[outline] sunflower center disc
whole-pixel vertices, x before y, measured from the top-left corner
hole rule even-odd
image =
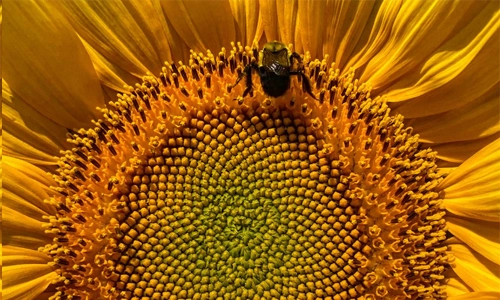
[[[193,298],[199,291],[221,296],[225,295],[250,297],[268,295],[294,295],[298,292],[314,292],[320,295],[333,287],[321,282],[337,273],[343,285],[355,287],[363,277],[353,266],[355,257],[360,255],[362,244],[352,245],[360,235],[350,221],[354,221],[356,209],[345,203],[342,207],[330,197],[336,191],[340,200],[345,189],[337,188],[341,180],[340,171],[321,153],[316,130],[305,125],[299,114],[287,111],[258,109],[244,112],[236,110],[226,114],[217,110],[212,114],[197,113],[198,118],[191,119],[190,125],[182,130],[190,134],[168,140],[162,154],[139,167],[126,181],[138,182],[127,187],[125,215],[120,228],[125,237],[119,245],[120,251],[130,254],[127,259],[123,254],[115,270],[121,275],[116,287],[139,296],[153,296],[155,291],[175,295],[179,298]],[[341,233],[349,242],[331,243]],[[333,255],[326,249],[342,247],[343,251]]]
[[[70,131],[70,141],[76,146],[61,158],[55,188],[59,195],[49,200],[59,212],[49,218],[46,232],[54,236],[54,243],[40,250],[52,257],[59,278],[53,287],[58,290],[51,299],[344,299],[358,298],[371,299],[444,298],[443,273],[448,263],[446,247],[439,244],[445,237],[445,226],[435,187],[442,179],[436,174],[435,151],[419,149],[418,140],[403,124],[401,115],[391,116],[384,98],[371,98],[369,89],[355,81],[352,73],[344,75],[323,61],[304,59],[305,70],[318,94],[318,102],[302,92],[300,83],[294,77],[289,92],[277,98],[268,98],[256,84],[254,94],[244,99],[240,97],[245,87],[232,85],[246,64],[255,59],[257,51],[237,45],[227,58],[224,50],[217,56],[192,53],[190,65],[166,64],[159,77],[145,76],[142,83],[132,87],[107,109],[101,109],[104,119],[95,121],[95,129]]]

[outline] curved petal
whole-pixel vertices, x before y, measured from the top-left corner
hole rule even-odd
[[[12,298],[10,299],[30,299],[45,300],[54,295],[54,291],[50,291],[51,288],[46,288],[45,280],[41,279],[36,280],[37,274],[33,274],[33,278],[27,278],[32,282],[22,282],[26,279],[16,272],[26,271],[30,272],[29,268],[33,266],[37,269],[46,269],[47,265],[52,259],[40,251],[29,249],[10,246],[5,246],[2,255],[2,259],[5,269],[9,269],[10,271],[14,271],[13,276],[9,276],[9,278],[5,278],[5,282],[4,287],[8,287],[8,291]],[[55,268],[51,268],[46,270],[47,274],[42,273],[40,277],[47,276],[51,277],[47,279],[48,282],[52,281],[54,274],[56,274],[51,271]],[[33,288],[34,285],[37,285],[36,289],[36,293],[31,294],[27,293],[26,288]],[[26,295],[27,298],[22,298],[22,295]],[[24,285],[28,283],[28,287]],[[37,286],[41,283],[41,287]],[[49,276],[48,272],[52,273]],[[40,293],[41,290],[45,292]]]
[[[2,163],[3,176],[2,181],[4,191],[3,205],[24,215],[39,221],[43,221],[42,215],[55,214],[56,212],[52,205],[45,203],[44,200],[55,194],[50,188],[50,186],[56,186],[55,182],[42,170],[24,161],[10,157],[4,155]]]
[[[438,153],[437,157],[442,160],[449,162],[456,163],[462,163],[474,154],[492,142],[500,137],[500,133],[498,133],[484,138],[467,141],[433,144],[429,144],[423,143],[422,148],[430,147]]]
[[[167,37],[167,41],[171,48],[171,58],[170,62],[175,61],[179,61],[188,62],[190,57],[190,50],[192,49],[184,40],[174,28],[172,24],[172,20],[169,19],[165,11],[164,1],[160,0],[151,0],[154,9],[160,22]],[[158,73],[156,69],[153,73],[154,74]],[[220,46],[216,49],[220,49]]]
[[[4,300],[16,300],[20,299],[27,300],[35,299],[38,296],[56,279],[58,275],[50,269],[52,268],[47,265],[20,265],[22,266],[8,267],[4,268],[3,273],[4,278],[2,283],[3,285],[2,294]],[[15,283],[11,283],[11,280],[15,280]]]
[[[438,167],[441,172],[439,172],[446,175],[449,174],[454,170],[461,164],[459,163],[454,163],[446,161],[438,160],[437,159],[436,163]]]
[[[15,93],[11,90],[6,81],[2,80],[2,116],[6,138],[4,142],[5,154],[22,159],[26,160],[37,165],[54,165],[57,161],[56,156],[65,143],[66,137],[66,129],[45,116],[26,103]]]
[[[276,20],[278,24],[274,24],[274,27],[277,27],[278,31],[279,38],[278,39],[288,45],[289,44],[294,42],[294,38],[297,27],[295,21],[297,17],[298,6],[299,2],[295,0],[290,1],[284,0],[280,0],[275,2],[276,8],[276,12],[279,12]],[[267,24],[272,26],[274,22],[268,22]],[[273,1],[266,1],[272,5]]]
[[[277,5],[275,1],[259,1],[260,12],[262,20],[262,24],[263,28],[267,41],[280,40],[280,34],[278,30],[278,16]],[[294,49],[298,49],[298,45],[294,45]],[[283,41],[287,44],[286,40]],[[287,29],[284,29],[286,33]],[[285,35],[284,38],[288,38]]]
[[[498,11],[498,4],[491,0],[473,20],[439,47],[429,59],[427,59],[418,72],[411,72],[399,80],[388,89],[387,98],[395,102],[415,98],[423,95],[431,91],[444,85],[455,78],[468,67],[479,54],[483,48],[489,48],[488,53],[493,54],[487,57],[493,59],[498,59],[497,55],[499,51],[498,44],[498,31],[500,24],[500,11]],[[495,65],[492,60],[491,64]]]
[[[112,88],[105,86],[102,87],[102,88],[104,96],[108,103],[111,101],[116,101],[118,97],[116,94],[124,92],[120,89],[121,90],[116,90]]]
[[[4,246],[2,254],[2,262],[4,267],[17,265],[24,264],[47,264],[53,260],[44,253],[37,250],[23,248],[19,247],[11,246]]]
[[[148,71],[156,73],[160,70],[165,60],[171,60],[171,49],[169,43],[169,29],[162,20],[162,12],[156,8],[151,1],[58,1],[61,10],[79,35],[83,39],[108,60],[117,65],[122,69],[138,77],[142,77]],[[175,41],[170,41],[175,45]]]
[[[3,207],[3,212],[2,229],[3,237],[2,243],[5,245],[9,245],[31,249],[36,249],[45,245],[51,242],[51,238],[45,235],[43,225],[47,223],[36,220],[27,216],[22,213],[8,207]]]
[[[458,26],[463,26],[462,22],[467,19],[469,14],[474,14],[479,8],[483,6],[470,1],[406,1],[402,6],[393,26],[390,37],[384,47],[368,64],[360,79],[361,82],[368,82],[373,86],[374,91],[381,90],[383,86],[393,82],[417,66],[426,59],[454,33]]]
[[[448,297],[451,297],[458,296],[473,292],[473,290],[469,287],[468,287],[466,283],[451,270],[447,271],[446,271],[444,275],[447,279],[446,286],[446,293]]]
[[[197,52],[204,52],[209,49],[215,51],[221,48],[221,46],[229,46],[232,41],[235,41],[236,36],[235,23],[229,1],[206,1],[202,2],[192,1],[165,1],[161,3],[167,19],[171,22],[173,27],[188,46]]]
[[[476,292],[483,291],[495,291],[500,285],[500,280],[498,272],[499,266],[486,259],[466,246],[455,244],[450,246],[451,250],[456,260],[452,264],[453,269],[458,276],[463,280]]]
[[[328,5],[327,1],[299,1],[297,17],[298,23],[297,31],[300,36],[301,44],[301,48],[296,48],[297,51],[304,52],[309,51],[312,58],[321,57],[323,48],[322,50],[323,43],[322,39],[317,37],[323,37],[325,34],[325,29],[328,20],[333,19],[335,15],[326,15],[330,12],[334,11],[334,7],[332,5],[328,11],[327,9]],[[281,12],[277,12],[279,15]]]
[[[242,1],[238,0],[230,0],[230,4],[233,16],[234,16],[236,24],[236,41],[241,41],[245,45],[252,45],[255,40],[259,40],[263,32],[262,23],[263,22],[259,22],[260,18],[259,9],[259,1],[249,0]]]
[[[460,107],[440,114],[415,119],[411,119],[406,123],[410,126],[420,135],[419,140],[426,143],[442,143],[473,140],[490,136],[500,131],[500,120],[498,115],[500,111],[500,103],[499,98],[500,92],[496,87],[478,99]]]
[[[78,37],[64,18],[51,6],[53,2],[41,1],[9,1],[5,6],[5,18],[3,26],[3,40],[2,57],[3,65],[2,76],[9,84],[12,90],[37,111],[62,126],[69,128],[77,128],[91,124],[90,120],[97,116],[95,106],[103,106],[103,101],[100,85],[88,55]],[[29,118],[21,110],[19,114],[25,118]]]
[[[6,156],[2,160],[4,197],[3,200],[3,218],[2,222],[3,244],[33,249],[43,246],[52,240],[44,232],[44,226],[46,222],[42,217],[48,215],[55,214],[55,209],[50,205],[42,201],[49,198],[53,193],[48,187],[55,184],[49,176],[42,170],[24,161]]]
[[[137,82],[137,78],[127,71],[123,69],[117,64],[109,60],[104,56],[96,50],[89,44],[85,40],[81,40],[87,50],[91,59],[98,77],[104,86],[111,88],[117,91],[124,92],[128,91],[126,87],[135,82]]]
[[[500,265],[500,224],[497,222],[488,222],[484,221],[459,218],[447,216],[446,219],[448,228],[451,233],[477,252],[498,265]]]
[[[495,291],[491,291],[489,292],[477,292],[465,294],[457,296],[448,297],[447,299],[450,300],[495,300],[500,299],[500,292]]]
[[[347,72],[350,68],[359,69],[366,65],[380,50],[385,44],[391,33],[392,27],[399,12],[402,4],[401,0],[395,1],[384,1],[376,2],[369,19],[367,21],[362,34],[354,50],[355,54],[350,57],[344,68],[343,72]],[[329,49],[324,53],[331,53],[330,51],[334,52],[334,49]],[[371,27],[371,31],[367,29]]]
[[[295,24],[295,50],[299,52],[309,52],[312,58],[321,58],[327,54],[333,57],[336,64],[343,72],[348,70],[344,67],[352,54],[360,51],[358,41],[364,44],[368,38],[366,29],[372,26],[380,8],[384,11],[386,5],[381,2],[363,1],[298,1],[297,16],[295,20],[293,15],[281,14],[282,9],[277,8],[277,16],[280,30],[283,26],[281,20]]]
[[[446,84],[428,92],[417,98],[401,102],[391,105],[393,112],[402,114],[409,118],[413,118],[427,116],[444,112],[460,107],[474,100],[479,98],[491,89],[497,89],[500,73],[498,66],[500,62],[498,55],[500,49],[495,39],[491,39],[468,66],[458,75]]]
[[[352,55],[354,50],[358,47],[358,43],[362,35],[368,32],[367,28],[371,25],[369,21],[373,21],[377,15],[380,6],[385,6],[383,2],[359,1],[346,1],[342,2],[333,2],[327,6],[326,11],[322,12],[328,17],[326,19],[327,23],[322,25],[325,31],[323,37],[324,42],[322,52],[318,54],[328,54],[333,56],[336,67],[345,72],[349,70],[345,66],[347,61]],[[340,4],[337,8],[337,3]],[[398,1],[394,1],[396,4]]]
[[[498,222],[500,215],[500,203],[498,200],[500,196],[500,139],[497,139],[467,160],[442,181],[438,188],[442,193],[444,198],[443,205],[445,209],[456,215],[486,221]]]

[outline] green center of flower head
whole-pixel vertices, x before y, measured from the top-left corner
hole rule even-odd
[[[56,179],[60,196],[50,199],[59,213],[49,218],[47,233],[54,235],[54,243],[40,249],[52,257],[60,279],[52,284],[57,291],[52,299],[360,299],[445,298],[443,273],[448,263],[446,247],[439,245],[445,237],[443,214],[434,188],[441,179],[436,173],[435,152],[419,149],[418,138],[405,128],[400,115],[390,116],[384,97],[371,98],[369,89],[353,79],[353,72],[343,76],[324,59],[312,61],[305,55],[304,66],[319,101],[302,92],[300,83],[293,77],[290,91],[276,99],[264,95],[255,73],[253,93],[242,99],[244,85],[232,86],[245,65],[257,59],[257,50],[234,45],[229,54],[224,50],[217,56],[192,53],[189,65],[166,64],[158,78],[150,75],[102,111],[104,118],[95,122],[96,128],[70,132],[70,140],[76,147],[64,153]]]

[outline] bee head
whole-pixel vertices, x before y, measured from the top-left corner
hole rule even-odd
[[[274,42],[269,42],[265,44],[263,48],[259,53],[259,65],[262,66],[262,65],[267,66],[273,63],[278,63],[283,66],[289,66],[288,59],[289,52],[288,49],[284,43],[277,41],[272,41]]]
[[[263,51],[267,51],[274,52],[272,53],[278,52],[284,49],[287,49],[286,45],[284,43],[277,41],[273,41],[265,44],[263,48]]]

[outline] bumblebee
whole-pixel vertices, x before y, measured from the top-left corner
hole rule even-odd
[[[295,75],[300,76],[303,88],[309,95],[316,99],[312,92],[310,81],[307,76],[303,73],[301,56],[295,52],[290,52],[283,42],[274,41],[265,44],[263,48],[259,53],[258,64],[254,62],[247,65],[238,78],[234,86],[238,84],[243,77],[246,77],[246,88],[243,94],[243,98],[253,89],[252,76],[252,69],[258,72],[264,92],[268,95],[274,97],[283,96],[290,87],[291,76]],[[298,69],[292,70],[295,60],[298,62]]]

